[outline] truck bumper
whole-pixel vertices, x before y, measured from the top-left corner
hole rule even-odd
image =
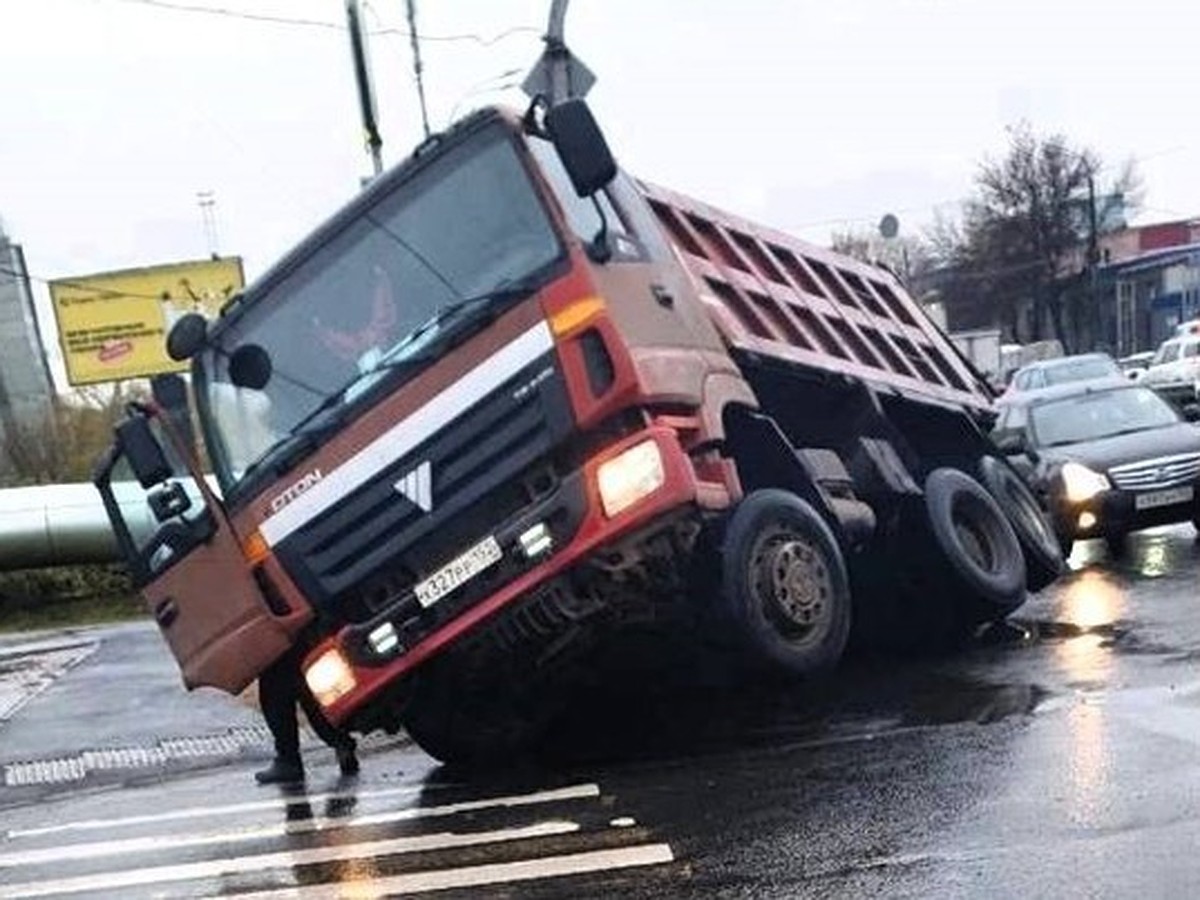
[[[340,695],[332,700],[317,694],[328,719],[335,724],[345,723],[424,661],[430,659],[492,616],[547,581],[560,575],[594,552],[695,502],[707,486],[700,481],[674,430],[664,427],[652,427],[628,436],[587,461],[583,467],[587,506],[581,525],[570,542],[521,575],[394,658],[383,663],[367,666],[355,661],[350,626],[319,643],[304,659],[305,672],[318,663],[335,667],[341,675]],[[601,501],[597,473],[604,463],[645,441],[653,441],[661,456],[663,476],[661,485],[616,514],[606,515]]]

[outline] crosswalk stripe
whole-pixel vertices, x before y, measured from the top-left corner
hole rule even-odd
[[[240,900],[321,900],[326,897],[341,900],[373,899],[383,896],[509,883],[668,863],[675,859],[669,845],[659,843],[609,850],[591,851],[503,863],[498,863],[389,876],[361,881],[281,889],[238,895]]]
[[[111,891],[116,889],[256,872],[271,868],[318,864],[358,858],[449,849],[494,843],[516,841],[571,833],[579,830],[578,823],[566,821],[548,821],[529,826],[471,833],[445,833],[415,836],[327,847],[225,858],[208,861],[116,871],[12,885],[0,885],[0,898],[26,898],[86,891]]]
[[[339,800],[378,799],[423,793],[428,787],[408,785],[394,788],[329,792],[219,806],[192,807],[161,813],[106,819],[92,819],[35,828],[9,830],[5,833],[7,839],[38,837],[75,831],[105,830],[193,818],[218,817],[247,812],[281,810]],[[599,788],[594,783],[574,786],[565,790],[589,792],[578,796],[599,796]]]
[[[326,792],[315,794],[300,794],[293,796],[219,806],[191,807],[160,813],[105,819],[91,819],[34,828],[8,830],[5,834],[7,839],[26,838],[77,831],[104,830],[147,824],[153,824],[192,818],[213,817],[249,812],[280,810],[334,800],[394,797],[421,793],[425,788],[417,784],[374,790],[357,790]]]
[[[154,836],[43,848],[0,854],[0,868],[72,860],[92,859],[107,856],[155,850],[162,851],[221,844],[321,831],[343,830],[349,828],[455,815],[495,808],[512,808],[599,796],[599,788],[594,783],[522,794],[487,798],[429,807],[412,807],[365,815],[341,817],[317,817],[262,827],[203,834],[186,834],[175,836]]]

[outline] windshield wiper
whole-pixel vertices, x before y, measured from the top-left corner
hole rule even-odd
[[[367,372],[377,371],[388,366],[389,362],[403,362],[406,358],[395,359],[396,354],[412,344],[429,331],[457,318],[463,313],[486,303],[500,302],[531,294],[538,286],[531,282],[520,281],[518,282],[504,282],[490,291],[457,300],[441,308],[414,329],[386,355],[379,365]],[[496,318],[494,309],[488,320]]]
[[[396,355],[431,330],[486,302],[496,302],[530,294],[537,286],[529,282],[504,283],[491,291],[456,301],[444,307],[419,325],[375,365],[356,374],[340,387],[327,396],[293,426],[291,430],[268,447],[266,451],[247,467],[239,481],[244,482],[271,464],[277,475],[281,475],[304,456],[316,449],[320,436],[335,423],[329,423],[317,429],[309,426],[324,413],[342,403],[349,392],[357,385],[368,378],[398,369],[428,363],[436,359],[436,355],[428,351],[414,355]],[[494,311],[488,320],[496,317]],[[290,451],[283,456],[284,448]]]

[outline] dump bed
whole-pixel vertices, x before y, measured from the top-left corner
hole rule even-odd
[[[724,339],[731,348],[892,387],[903,394],[957,404],[979,412],[991,408],[991,393],[895,278],[887,272],[744,219],[669,190],[642,182],[640,187],[692,275]]]

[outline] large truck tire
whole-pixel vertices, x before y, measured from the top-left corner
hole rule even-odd
[[[734,510],[724,531],[721,556],[721,590],[718,600],[720,622],[750,665],[787,676],[800,676],[834,667],[843,654],[851,627],[851,599],[845,563],[833,532],[812,506],[788,491],[764,488],[750,493]]]
[[[406,702],[401,719],[407,733],[420,748],[443,763],[478,768],[487,768],[511,765],[513,759],[531,751],[545,735],[553,715],[552,704],[541,707],[531,702],[519,703],[500,689],[486,690],[459,675],[453,667],[434,660],[419,672],[413,692]]]
[[[940,468],[930,473],[924,483],[924,506],[930,534],[944,560],[948,589],[965,593],[962,602],[956,604],[960,611],[958,618],[980,622],[1000,619],[1015,610],[1025,599],[1026,570],[1021,545],[1013,528],[992,495],[970,476],[956,469]]]
[[[981,481],[1005,514],[1016,535],[1024,557],[1026,569],[1026,587],[1031,591],[1039,591],[1056,580],[1064,571],[1064,561],[1060,543],[1051,524],[1024,480],[1003,461],[993,456],[984,456],[979,463]]]

